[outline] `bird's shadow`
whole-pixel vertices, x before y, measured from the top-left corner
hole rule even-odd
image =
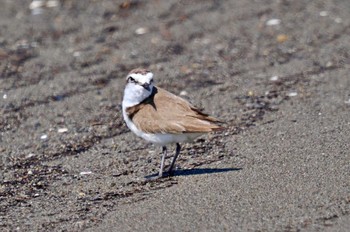
[[[192,169],[188,169],[184,170],[182,169],[176,170],[173,172],[173,176],[183,176],[196,175],[209,174],[226,172],[237,171],[241,170],[243,168],[196,168]]]
[[[165,177],[174,176],[184,176],[199,175],[208,174],[219,173],[235,171],[239,171],[243,168],[194,168],[192,169],[182,169],[176,170],[169,175],[169,173],[165,173]],[[158,173],[156,173],[154,174],[145,176],[146,179],[151,179],[157,177]]]

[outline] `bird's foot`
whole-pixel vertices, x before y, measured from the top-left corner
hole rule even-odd
[[[145,177],[147,181],[155,181],[159,180],[163,178],[169,177],[170,175],[169,176],[168,172],[161,172],[163,173],[153,174]]]
[[[166,174],[169,176],[174,176],[176,171],[178,168],[177,166],[172,166],[171,168],[170,166]]]

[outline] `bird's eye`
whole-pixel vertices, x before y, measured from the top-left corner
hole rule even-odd
[[[130,76],[128,79],[128,82],[135,83],[136,83],[135,79],[134,78]]]
[[[153,83],[153,79],[152,80],[151,78],[150,83]]]

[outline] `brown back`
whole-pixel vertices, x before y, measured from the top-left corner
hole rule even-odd
[[[137,128],[147,133],[170,133],[174,134],[187,133],[204,133],[224,129],[217,124],[218,120],[203,113],[185,100],[169,92],[158,87],[154,87],[152,95],[139,104],[132,107],[127,108],[126,111],[129,117],[133,122]]]

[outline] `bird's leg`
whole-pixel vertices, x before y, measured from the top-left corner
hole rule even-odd
[[[176,143],[176,152],[171,164],[171,165],[168,171],[169,175],[171,175],[173,171],[173,169],[175,165],[176,160],[178,156],[180,153],[181,147],[179,143]]]
[[[165,158],[167,154],[167,150],[166,146],[163,146],[162,149],[162,154],[161,163],[158,175],[158,177],[163,177],[163,170],[164,166]]]

